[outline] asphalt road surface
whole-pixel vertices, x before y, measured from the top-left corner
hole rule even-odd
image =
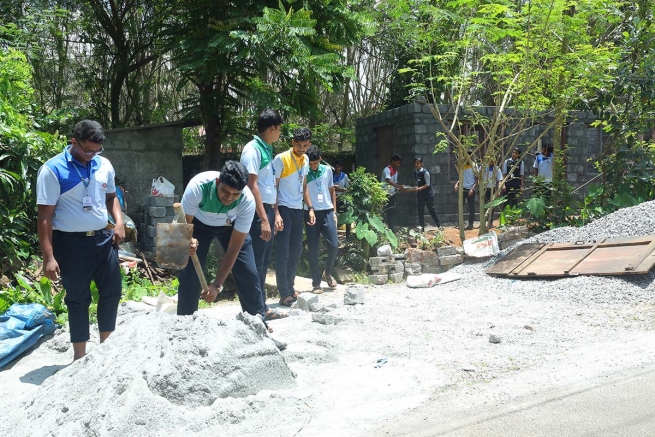
[[[593,382],[526,396],[520,399],[504,403],[494,403],[472,408],[462,404],[462,399],[456,399],[457,394],[440,396],[406,415],[367,434],[371,436],[405,436],[409,437],[464,436],[558,436],[594,436],[655,436],[655,364],[644,367],[625,370]]]

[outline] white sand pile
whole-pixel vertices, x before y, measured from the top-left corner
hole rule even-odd
[[[120,436],[161,435],[188,435],[200,430],[220,436],[222,424],[239,422],[244,419],[243,404],[232,410],[223,403],[218,408],[211,408],[214,403],[221,403],[221,398],[253,395],[263,390],[276,390],[296,387],[294,375],[270,339],[266,338],[263,325],[259,319],[246,315],[237,320],[227,322],[202,316],[179,317],[158,313],[134,313],[122,317],[117,330],[101,347],[46,380],[39,389],[8,417],[7,428],[15,435],[82,436],[97,435]]]

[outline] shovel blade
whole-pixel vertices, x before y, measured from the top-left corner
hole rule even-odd
[[[171,223],[158,223],[156,230],[156,260],[159,267],[168,269],[181,270],[185,268],[189,260],[189,251],[194,227],[193,224]]]

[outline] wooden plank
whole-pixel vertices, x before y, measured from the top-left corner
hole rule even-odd
[[[575,262],[564,271],[565,274],[570,275],[574,275],[577,273],[572,273],[576,266],[583,262],[586,259],[598,248],[599,244],[600,244],[606,240],[604,240],[599,243],[594,244],[588,251],[586,255],[582,256],[580,259]]]
[[[584,245],[586,246],[579,246],[559,247],[555,248],[551,247],[545,251],[536,259],[532,262],[530,266],[519,273],[522,276],[535,277],[533,276],[554,277],[566,276],[565,271],[572,265],[576,263],[581,258],[587,255],[592,246]]]
[[[518,246],[511,252],[497,262],[485,272],[492,276],[507,276],[515,269],[521,265],[521,264],[546,245],[542,243],[527,243]]]

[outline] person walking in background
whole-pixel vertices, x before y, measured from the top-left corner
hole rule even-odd
[[[470,162],[466,162],[462,170],[463,172],[463,186],[462,195],[464,203],[468,203],[469,214],[467,230],[472,230],[473,228],[475,212],[475,191],[478,184],[478,180],[475,174],[478,166],[472,161],[473,157],[473,151],[469,149],[467,153],[469,154]],[[454,187],[456,192],[459,187],[459,179]]]
[[[211,242],[216,238],[226,252],[214,279],[207,290],[201,290],[200,282],[193,263],[188,263],[179,275],[177,315],[192,315],[198,308],[199,297],[209,303],[214,302],[228,275],[232,270],[242,310],[252,315],[258,315],[265,320],[264,298],[260,288],[251,239],[249,232],[256,209],[254,197],[247,186],[248,173],[244,166],[237,161],[227,161],[220,172],[208,171],[200,173],[192,178],[185,189],[181,202],[187,222],[194,224],[191,254],[196,253],[201,264],[204,268]]]
[[[541,194],[547,198],[551,196],[552,192],[552,177],[554,154],[553,156],[554,149],[552,145],[544,145],[541,154],[537,155],[533,166],[534,172],[534,176],[542,176],[545,182],[542,187],[537,187],[537,192],[541,192]]]
[[[524,165],[523,161],[518,161],[522,151],[517,147],[512,150],[511,158],[504,161],[502,170],[503,176],[508,178],[502,187],[502,191],[507,194],[508,204],[511,208],[517,208],[519,197],[524,189]]]
[[[407,191],[403,186],[398,184],[398,168],[400,167],[402,160],[400,155],[395,154],[391,157],[390,164],[382,170],[381,181],[388,195],[388,202],[386,208],[386,216],[388,228],[393,231],[396,202],[395,194],[399,191]]]
[[[417,186],[417,195],[418,219],[421,230],[424,231],[425,222],[424,221],[424,210],[426,203],[429,212],[435,224],[438,228],[442,229],[439,218],[434,207],[434,193],[431,184],[431,180],[429,172],[423,167],[423,159],[417,156],[414,161],[415,170],[414,175]]]
[[[544,178],[546,182],[551,183],[552,179],[553,155],[554,149],[552,145],[545,145],[542,150],[542,154],[538,154],[533,165],[534,172],[534,176],[540,176]]]
[[[86,355],[86,344],[89,339],[89,307],[92,301],[90,286],[93,279],[98,290],[97,316],[100,342],[104,342],[115,328],[118,305],[121,297],[122,285],[117,246],[126,236],[120,204],[116,195],[115,172],[109,160],[100,156],[105,138],[102,126],[96,121],[84,120],[76,124],[69,146],[61,153],[50,159],[40,168],[37,178],[37,201],[38,209],[37,230],[43,257],[43,271],[45,276],[56,283],[60,278],[66,293],[64,300],[67,307],[71,341],[73,345],[74,361]],[[107,229],[109,214],[113,219],[116,226],[112,229]]]
[[[496,166],[494,160],[490,159],[483,178],[485,190],[485,204],[490,202],[493,194],[499,189],[503,178],[502,173],[500,168]],[[494,214],[494,208],[489,205],[489,228],[493,228]],[[480,221],[484,220],[481,216]]]
[[[274,168],[273,167],[273,151],[272,144],[279,140],[283,119],[277,111],[270,109],[266,109],[259,115],[257,123],[257,134],[243,149],[240,161],[249,173],[247,185],[251,192],[255,201],[256,212],[249,231],[260,283],[260,289],[263,295],[265,310],[265,320],[279,319],[288,315],[270,310],[266,304],[266,290],[265,283],[272,252],[275,214],[274,208],[277,198],[277,193]]]
[[[346,208],[344,195],[350,184],[349,178],[343,170],[344,165],[342,159],[335,159],[333,162],[334,171],[333,176],[333,183],[336,194],[337,208],[337,213],[346,213]],[[349,237],[351,230],[351,225],[349,222],[346,226],[346,238]]]
[[[275,207],[275,227],[276,231],[275,240],[275,263],[276,279],[280,297],[280,305],[289,307],[295,302],[297,297],[294,287],[297,266],[302,252],[303,222],[303,199],[305,195],[306,186],[304,182],[309,168],[305,153],[311,142],[312,132],[307,128],[294,129],[291,149],[277,155],[274,159],[273,166],[276,172],[277,200]],[[314,211],[310,207],[308,215],[310,224],[314,223]]]
[[[337,282],[332,276],[332,271],[335,263],[338,250],[336,196],[335,186],[333,182],[333,174],[331,168],[320,163],[321,159],[320,151],[317,146],[313,145],[306,151],[309,162],[309,169],[306,179],[305,222],[310,270],[312,281],[312,292],[316,294],[323,293],[320,286],[321,278],[325,280],[328,286],[332,289],[337,288]],[[327,254],[322,276],[319,267],[319,246],[321,233],[327,244]],[[310,224],[311,220],[309,215],[310,208],[313,208],[315,220],[314,225]]]

